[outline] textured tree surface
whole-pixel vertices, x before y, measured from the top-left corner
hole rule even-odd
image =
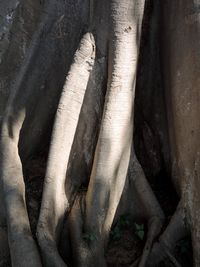
[[[151,267],[158,266],[200,266],[200,212],[199,208],[200,168],[200,90],[199,85],[200,61],[199,2],[194,0],[177,1],[141,0],[64,0],[1,0],[0,6],[0,266],[29,267],[47,266],[51,267],[78,266],[82,267],[127,266]],[[133,241],[130,246],[135,246],[136,251],[125,264],[110,263],[112,251],[112,238],[121,235],[122,228],[130,223],[134,225]],[[193,250],[193,256],[185,262],[177,257],[177,247],[186,248],[185,241],[191,239]]]

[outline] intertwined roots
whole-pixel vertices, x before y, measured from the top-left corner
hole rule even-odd
[[[142,210],[141,217],[148,222],[148,232],[142,256],[133,266],[155,265],[166,254],[175,265],[180,266],[170,252],[170,247],[174,241],[173,237],[178,225],[182,225],[177,241],[185,232],[185,225],[181,224],[183,217],[181,203],[167,228],[156,245],[152,244],[160,233],[164,220],[164,215],[146,179],[133,149],[133,131],[135,84],[144,6],[144,1],[128,1],[112,0],[109,33],[109,38],[104,41],[109,43],[109,51],[108,70],[105,57],[99,59],[97,55],[98,39],[90,32],[83,35],[66,78],[57,108],[52,133],[44,182],[42,201],[36,234],[36,241],[32,236],[26,205],[22,162],[19,153],[19,149],[25,122],[31,115],[27,110],[28,105],[34,113],[34,105],[32,101],[34,94],[34,87],[31,83],[31,69],[36,57],[35,50],[31,47],[12,89],[5,113],[1,125],[0,149],[1,153],[1,173],[0,232],[0,266],[7,266],[11,255],[12,266],[22,267],[57,266],[66,266],[67,264],[60,256],[58,248],[63,229],[63,222],[66,221],[67,240],[70,245],[74,266],[105,266],[105,249],[107,245],[112,224],[120,214],[128,212],[134,216],[134,198],[138,198],[138,204]],[[93,163],[88,185],[85,191],[80,193],[81,183],[78,179],[74,182],[67,173],[70,163],[70,159],[77,129],[83,110],[83,102],[87,100],[87,90],[95,90],[98,84],[102,84],[102,75],[108,76],[107,87],[102,118],[94,155],[90,152],[93,157]],[[39,125],[44,126],[48,121],[44,108],[44,114],[40,114]],[[33,38],[39,39],[43,33],[41,28]],[[32,140],[39,139],[41,135],[37,134]],[[24,165],[26,160],[22,155]]]

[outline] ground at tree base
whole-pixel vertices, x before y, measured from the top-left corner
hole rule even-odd
[[[110,239],[106,253],[107,267],[132,267],[134,263],[142,254],[143,248],[145,244],[145,233],[148,231],[144,225],[144,236],[142,240],[138,235],[134,227],[136,222],[132,221],[129,215],[127,214],[120,218],[118,222],[114,225],[111,232]],[[26,190],[27,206],[33,235],[35,235],[36,228],[39,215],[43,186],[43,182],[46,166],[45,157],[40,155],[40,156],[32,159],[24,171],[25,175]],[[170,194],[170,190],[173,190],[169,184],[164,184],[158,185],[153,179],[152,186],[166,214],[167,218],[166,225],[167,225],[177,205],[177,197],[169,198],[174,194]],[[192,246],[190,238],[189,236],[177,242],[175,252],[175,257],[182,267],[193,267],[192,254]],[[174,264],[167,258],[156,267],[174,267]],[[168,189],[166,190],[162,190],[162,186]],[[136,224],[140,225],[141,221]]]

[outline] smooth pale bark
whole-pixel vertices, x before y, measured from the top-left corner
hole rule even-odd
[[[133,112],[136,74],[140,40],[142,19],[143,19],[144,2],[134,1],[112,1],[110,18],[111,24],[109,28],[109,44],[108,81],[103,114],[100,131],[96,148],[90,180],[86,194],[80,195],[76,199],[69,217],[70,229],[74,234],[70,234],[72,240],[73,256],[77,266],[106,266],[104,250],[108,240],[109,234],[120,200],[126,179],[129,162],[132,143],[133,125]]]
[[[138,1],[111,1],[111,32],[109,48],[109,71],[108,84],[102,121],[99,137],[95,154],[92,172],[86,198],[86,218],[85,231],[94,234],[99,242],[106,242],[124,186],[129,162],[131,147],[133,127],[133,108],[135,85],[141,26],[143,16],[144,2]]]
[[[31,233],[29,220],[26,207],[25,196],[25,189],[22,166],[21,159],[19,155],[18,145],[20,133],[26,114],[25,103],[30,96],[31,86],[26,86],[27,75],[30,70],[31,64],[37,50],[33,44],[29,49],[29,53],[25,58],[22,66],[15,81],[12,85],[10,91],[10,95],[2,122],[1,126],[0,147],[1,154],[0,158],[1,172],[2,193],[4,201],[8,231],[8,239],[11,257],[12,266],[27,266],[28,261],[30,266],[41,266],[40,256],[35,242]],[[33,37],[33,42],[39,38],[43,29],[43,24],[41,24],[38,30]],[[23,97],[21,97],[22,91],[23,93]]]
[[[23,117],[16,115],[11,108],[11,102],[13,102],[13,96],[6,111],[7,113],[1,121],[1,116],[5,111],[9,93],[13,95],[13,92],[18,90],[20,86],[20,77],[19,71],[17,82],[15,76],[20,64],[24,61],[25,53],[30,43],[30,39],[24,36],[24,32],[29,31],[30,36],[35,31],[35,27],[38,21],[39,12],[35,13],[37,4],[31,6],[24,4],[24,11],[21,15],[21,21],[26,18],[28,9],[29,13],[29,18],[32,23],[23,25],[16,19],[19,15],[19,9],[22,4],[18,1],[8,1],[1,4],[1,13],[3,20],[3,24],[0,30],[1,36],[0,73],[1,80],[0,83],[0,126],[1,130],[0,145],[0,153],[1,187],[0,198],[1,196],[0,213],[0,265],[5,266],[10,266],[10,249],[12,249],[11,255],[13,266],[19,265],[26,266],[25,262],[27,258],[34,257],[33,262],[30,261],[30,266],[40,266],[39,254],[36,249],[36,245],[31,236],[28,217],[26,210],[21,162],[19,157],[17,144],[20,130],[18,127],[23,123]],[[23,34],[19,35],[10,35],[10,32],[18,29],[24,30]],[[16,37],[19,43],[23,44],[17,51],[13,48],[16,44]],[[27,254],[22,260],[20,254],[25,249]],[[18,84],[18,88],[12,85],[16,82]],[[9,67],[6,70],[7,62]],[[10,59],[12,64],[8,64]],[[8,245],[8,238],[9,240],[9,248]],[[8,232],[9,238],[7,237]]]
[[[6,82],[5,88],[10,90],[10,83],[16,85],[11,88],[11,96],[3,121],[1,132],[1,181],[4,192],[1,196],[0,211],[0,226],[3,233],[0,237],[0,251],[4,240],[6,244],[6,216],[9,233],[9,249],[6,245],[3,252],[6,256],[10,248],[13,266],[41,266],[38,250],[31,234],[26,208],[22,167],[26,166],[26,159],[40,148],[40,144],[47,144],[50,138],[46,133],[50,133],[55,112],[57,110],[51,142],[45,181],[42,207],[37,232],[37,240],[40,246],[45,266],[67,266],[58,253],[58,245],[66,209],[69,203],[72,208],[68,217],[70,233],[67,241],[71,244],[73,255],[73,264],[80,266],[105,266],[104,250],[113,221],[117,219],[122,203],[121,199],[126,202],[124,210],[136,217],[148,222],[147,240],[139,267],[145,265],[150,248],[161,227],[164,216],[156,199],[133,152],[130,159],[133,129],[135,86],[144,5],[144,1],[112,0],[109,10],[107,1],[79,1],[69,0],[64,3],[60,1],[52,1],[47,3],[43,10],[37,13],[37,3],[31,14],[35,19],[29,27],[18,27],[19,23],[13,23],[12,31],[17,32],[23,29],[30,33],[31,40],[25,35],[19,34],[21,41],[19,45],[14,45],[17,38],[13,38],[11,44],[3,59],[7,66],[12,64],[16,47],[17,54],[11,71],[2,68],[3,78]],[[199,228],[198,189],[199,185],[199,145],[197,137],[199,136],[199,95],[197,75],[199,71],[198,44],[199,31],[198,26],[199,20],[197,3],[179,1],[175,3],[166,0],[162,5],[167,15],[163,16],[165,32],[163,50],[164,75],[166,83],[166,97],[169,109],[169,128],[172,128],[171,137],[171,149],[177,187],[181,188],[184,206],[180,205],[160,240],[171,244],[181,237],[171,238],[178,228],[181,235],[185,229],[177,227],[178,223],[184,224],[185,210],[192,230],[195,253],[196,267],[199,263]],[[73,54],[89,20],[92,24],[91,28],[95,34],[96,56],[95,63],[93,57],[93,40],[88,42],[89,46],[88,51],[85,41],[80,45],[84,47],[83,52],[78,51],[71,66]],[[104,96],[104,83],[107,71],[107,60],[109,68],[107,90],[103,115],[90,180],[89,175],[100,122]],[[70,68],[70,71],[58,106],[58,101],[65,77]],[[88,78],[89,80],[87,96],[85,101],[84,96]],[[84,235],[94,240],[88,245]],[[74,173],[66,176],[67,168]],[[171,9],[175,10],[179,17],[172,12],[168,16]],[[107,49],[109,41],[109,59],[107,59]],[[94,64],[92,75],[89,74],[90,68]],[[149,64],[153,69],[154,59]],[[153,79],[150,73],[149,85]],[[111,27],[107,20],[110,16]],[[89,13],[89,6],[94,8]],[[18,65],[23,67],[18,72]],[[84,186],[84,193],[79,193]],[[181,48],[177,53],[177,46]],[[88,192],[86,188],[89,181]],[[79,10],[82,15],[77,15]],[[69,158],[71,152],[73,158]],[[74,202],[73,197],[77,194]],[[127,177],[128,164],[129,172]]]
[[[22,167],[21,161],[18,154],[18,149],[17,145],[18,141],[19,133],[23,120],[19,114],[19,117],[15,119],[14,125],[9,125],[8,121],[3,121],[1,136],[1,141],[0,145],[1,153],[1,176],[3,189],[3,193],[6,212],[7,225],[8,229],[8,237],[10,252],[11,254],[12,266],[27,266],[27,262],[29,262],[29,266],[38,267],[36,266],[41,266],[40,262],[40,258],[35,242],[32,237],[25,201],[25,192],[23,176]],[[23,258],[20,256],[23,250]],[[11,119],[12,114],[9,114]]]
[[[82,18],[74,23],[72,29],[64,36],[72,36],[71,43],[66,45],[69,54],[72,53],[66,60],[59,60],[59,49],[58,40],[54,33],[58,18],[59,12],[63,12],[53,1],[48,5],[43,6],[38,9],[36,4],[31,2],[25,3],[22,1],[16,11],[16,20],[13,22],[11,30],[16,34],[12,35],[9,48],[5,51],[0,70],[1,78],[1,90],[7,94],[10,92],[10,97],[1,125],[1,186],[4,192],[1,192],[1,198],[5,200],[1,202],[0,212],[1,216],[0,262],[3,264],[9,264],[7,258],[9,255],[7,244],[6,229],[8,226],[9,247],[13,266],[40,266],[40,259],[38,249],[32,237],[25,202],[25,192],[21,161],[20,156],[27,158],[38,146],[46,129],[48,122],[53,117],[52,106],[56,106],[59,93],[59,87],[62,82],[62,76],[65,71],[66,65],[71,63],[71,57],[79,39],[80,33],[74,38],[72,37],[73,28],[80,28],[77,24],[81,25]],[[52,56],[60,73],[47,79],[53,81],[49,87],[48,93],[44,99],[45,90],[41,90],[49,72],[52,67]],[[24,25],[22,21],[27,20],[27,12],[29,15],[29,23]],[[1,102],[5,108],[7,100]],[[18,146],[22,152],[19,157]],[[23,9],[23,15],[20,13]],[[33,15],[35,11],[37,14]],[[19,136],[21,140],[19,143]]]
[[[61,96],[56,115],[52,136],[44,184],[43,198],[37,230],[37,236],[43,255],[44,263],[48,266],[53,266],[57,265],[61,266],[65,266],[61,259],[57,254],[57,243],[59,239],[65,213],[69,204],[65,189],[65,181],[69,158],[78,122],[81,109],[89,78],[90,72],[94,64],[95,50],[95,44],[93,35],[90,33],[86,33],[83,37],[80,43],[80,47],[75,54],[74,60],[67,76],[66,81]]]
[[[187,1],[163,1],[162,5],[163,17],[163,34],[162,39],[164,75],[165,91],[168,113],[168,126],[170,133],[170,144],[172,164],[172,176],[177,189],[180,193],[182,199],[182,203],[185,214],[182,216],[187,218],[187,224],[191,227],[194,255],[194,266],[200,266],[200,212],[199,205],[200,197],[199,193],[200,185],[200,118],[200,80],[199,76],[200,70],[200,28],[199,5],[199,1]]]
[[[25,117],[25,111],[22,109],[16,110],[16,100],[23,82],[20,78],[16,83],[17,85],[16,91],[12,94],[1,126],[0,147],[0,163],[2,190],[5,208],[8,231],[8,239],[11,256],[12,266],[27,266],[28,261],[30,266],[41,266],[40,258],[35,241],[33,240],[25,202],[25,190],[22,167],[21,160],[18,151],[18,144],[20,131]],[[24,254],[23,259],[21,256],[22,250]],[[23,103],[18,102],[19,106]],[[25,100],[23,97],[22,102]]]
[[[10,94],[14,87],[13,85],[15,81],[17,76],[19,76],[19,70],[23,64],[31,45],[33,42],[34,35],[37,30],[38,33],[38,26],[40,23],[41,13],[45,21],[45,17],[42,13],[43,9],[38,2],[34,1],[14,0],[9,0],[7,1],[1,1],[0,6],[0,15],[1,19],[0,32],[0,74],[1,79],[0,84],[0,119],[3,114]],[[28,23],[24,23],[24,22],[28,20]],[[34,40],[36,46],[36,40]]]

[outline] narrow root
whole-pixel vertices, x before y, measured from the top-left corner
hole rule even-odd
[[[152,247],[153,242],[160,232],[161,228],[161,221],[159,217],[153,217],[149,220],[148,225],[148,233],[147,238],[143,252],[140,262],[138,266],[141,267],[145,267],[147,262],[148,262],[148,258]]]
[[[127,173],[131,149],[133,129],[133,112],[135,88],[135,80],[137,69],[137,65],[139,50],[139,43],[141,31],[141,22],[143,18],[143,13],[144,1],[141,1],[139,10],[137,3],[115,0],[111,0],[111,12],[110,16],[111,24],[110,40],[109,45],[109,55],[110,57],[108,70],[108,81],[101,127],[95,152],[94,160],[88,190],[86,196],[86,217],[85,226],[88,232],[94,232],[98,239],[102,238],[106,247],[110,230],[116,213],[126,180]],[[131,31],[126,31],[127,26]],[[133,24],[133,15],[135,21]]]
[[[184,211],[180,202],[169,224],[165,230],[160,237],[158,241],[154,244],[149,257],[148,261],[148,265],[149,267],[153,267],[162,262],[165,258],[169,258],[169,259],[174,265],[178,267],[180,265],[173,255],[173,252],[175,248],[177,242],[183,238],[187,235],[188,235],[188,230],[184,222],[185,220],[185,216]]]
[[[12,108],[8,107],[8,112],[3,120],[0,141],[0,148],[1,154],[0,159],[1,181],[3,189],[3,196],[6,214],[8,233],[8,238],[11,257],[12,262],[12,266],[19,266],[26,267],[28,262],[30,267],[37,267],[41,266],[40,257],[34,240],[30,228],[29,220],[26,207],[25,198],[25,186],[23,178],[23,174],[21,160],[18,153],[18,142],[20,130],[25,116],[15,116],[12,112]],[[14,120],[10,122],[10,118]]]
[[[153,192],[146,179],[143,171],[137,159],[133,147],[132,150],[129,168],[129,178],[133,187],[137,194],[139,201],[144,213],[143,215],[145,220],[147,220],[148,224],[148,231],[146,243],[143,250],[143,253],[140,260],[139,267],[145,267],[151,250],[153,243],[155,239],[159,234],[163,225],[165,216]]]
[[[57,250],[57,244],[59,241],[60,233],[62,228],[64,216],[70,200],[70,196],[66,196],[65,187],[66,172],[67,170],[69,158],[78,122],[80,113],[86,90],[91,70],[94,64],[95,50],[95,44],[93,35],[90,33],[86,33],[81,40],[80,45],[74,56],[74,61],[67,76],[65,85],[64,85],[57,111],[52,135],[52,139],[50,147],[44,184],[43,197],[37,231],[37,238],[43,254],[43,259],[47,266],[65,266]]]
[[[73,256],[75,266],[80,267],[86,267],[84,266],[91,267],[96,266],[101,267],[105,267],[106,265],[104,254],[104,249],[103,245],[102,240],[97,240],[95,235],[92,233],[84,232],[84,225],[85,203],[85,196],[83,195],[81,196],[77,196],[71,211],[68,219],[69,221],[69,225],[70,229],[71,237],[70,236],[72,246]],[[98,244],[101,243],[101,245]]]

